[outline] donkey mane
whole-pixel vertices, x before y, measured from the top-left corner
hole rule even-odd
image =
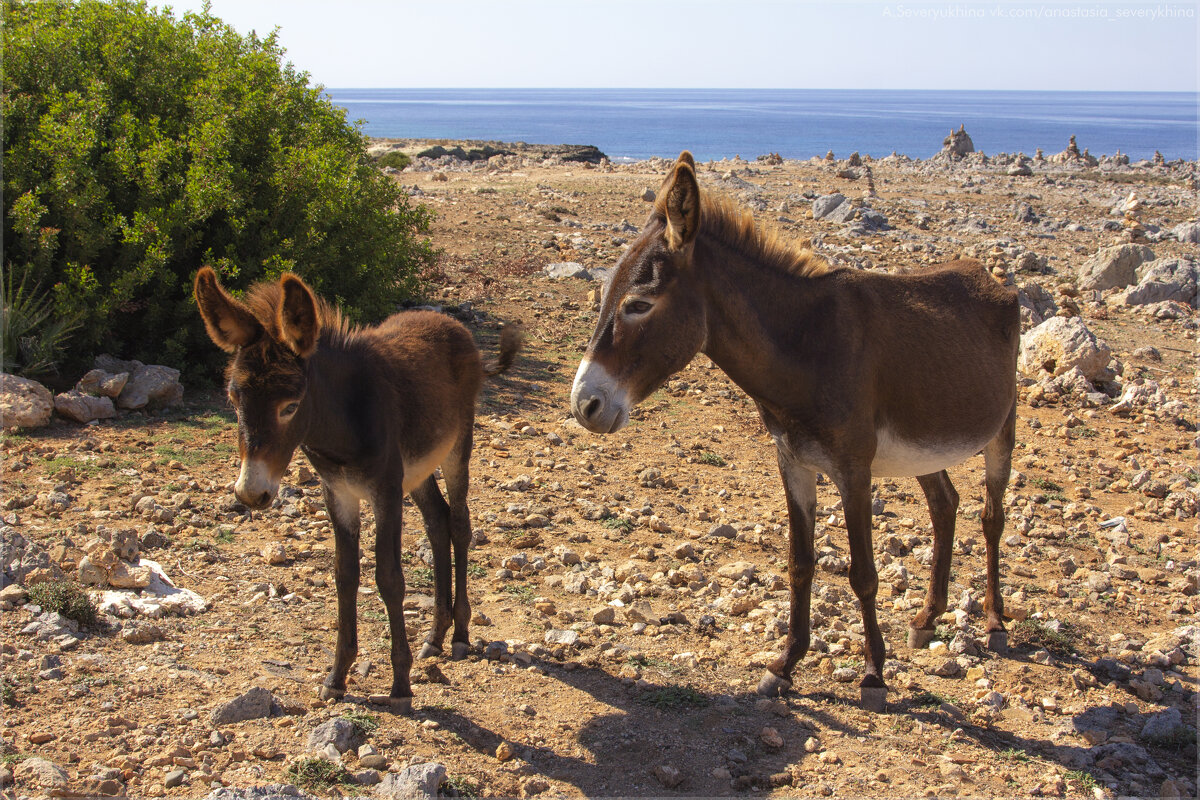
[[[751,212],[737,205],[732,199],[720,194],[705,191],[701,196],[700,235],[707,234],[739,252],[783,273],[804,277],[813,277],[833,271],[834,267],[808,247],[800,245],[781,236],[778,230],[770,226],[759,226]],[[665,217],[665,202],[661,197],[654,210]]]
[[[282,293],[281,284],[277,281],[261,281],[248,288],[243,296],[242,301],[272,339],[278,341],[282,339],[278,310],[282,302]],[[339,308],[320,297],[316,297],[320,328],[319,338],[345,341],[353,337],[360,330],[346,319]]]

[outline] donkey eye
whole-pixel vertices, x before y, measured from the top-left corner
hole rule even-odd
[[[629,300],[623,306],[623,313],[630,315],[639,315],[647,313],[653,308],[653,304],[644,300]]]
[[[289,417],[295,414],[299,407],[299,403],[293,401],[280,410],[280,417]]]

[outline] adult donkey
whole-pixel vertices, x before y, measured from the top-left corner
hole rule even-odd
[[[300,278],[286,273],[279,282],[256,283],[240,301],[225,292],[211,267],[197,273],[193,292],[211,339],[232,355],[226,374],[229,399],[237,412],[241,469],[234,492],[245,505],[258,509],[271,501],[298,445],[317,470],[335,536],[335,572],[338,607],[337,645],[333,665],[320,693],[327,700],[344,695],[346,675],[357,654],[357,599],[360,577],[359,548],[360,500],[371,502],[375,516],[376,583],[389,617],[393,682],[390,693],[369,698],[404,712],[411,710],[411,652],[406,636],[403,606],[405,588],[401,565],[402,499],[410,493],[424,519],[434,558],[435,619],[420,656],[438,655],[453,620],[452,653],[460,659],[468,650],[467,552],[471,536],[467,497],[476,399],[484,378],[509,368],[519,348],[519,336],[513,327],[502,333],[498,361],[485,366],[468,329],[442,314],[417,311],[394,315],[376,327],[354,328],[346,323],[337,309],[318,299]],[[450,502],[444,498],[432,473],[441,466]],[[451,591],[451,547],[455,582]]]
[[[1004,522],[1002,499],[1009,478],[1014,436],[1019,315],[1016,294],[999,285],[976,261],[956,261],[916,275],[892,275],[833,268],[809,250],[794,249],[757,227],[749,213],[699,190],[693,158],[685,150],[671,169],[643,231],[618,262],[604,293],[597,326],[574,381],[571,412],[590,432],[611,433],[627,423],[629,410],[702,351],[753,399],[775,443],[789,511],[791,621],[782,656],[769,666],[757,690],[768,695],[787,691],[793,668],[809,648],[817,471],[828,474],[842,496],[851,555],[850,584],[860,601],[866,638],[866,667],[860,687],[863,706],[880,711],[885,705],[884,644],[876,616],[877,577],[871,539],[871,476],[916,476],[927,498],[934,528],[933,575],[924,604],[910,625],[909,643],[916,648],[927,643],[946,604],[958,496],[945,470],[982,450],[986,461],[986,501],[982,519],[987,551],[986,624],[990,647],[1002,650],[1006,644],[999,587],[999,544]]]

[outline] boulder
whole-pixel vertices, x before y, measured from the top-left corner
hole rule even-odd
[[[30,576],[38,573],[48,575],[51,580],[60,580],[64,577],[60,568],[52,562],[48,552],[35,542],[25,539],[14,527],[0,526],[0,585],[6,586],[12,583],[28,584]]]
[[[86,394],[77,389],[57,395],[54,401],[55,410],[59,415],[84,424],[99,419],[108,419],[116,416],[116,411],[111,397]]]
[[[351,749],[358,734],[356,727],[351,721],[340,717],[335,717],[317,726],[310,734],[308,738],[308,749],[316,751],[321,751],[331,744],[338,753],[344,753]]]
[[[591,277],[587,269],[581,264],[577,262],[559,262],[546,265],[543,272],[547,278],[557,279],[578,278],[589,281]]]
[[[439,787],[447,778],[446,768],[438,763],[425,763],[410,766],[397,773],[389,773],[375,789],[376,796],[389,800],[437,800]]]
[[[1200,244],[1200,221],[1189,221],[1181,224],[1172,229],[1171,233],[1177,241],[1183,243]]]
[[[53,395],[48,389],[36,381],[5,373],[0,373],[0,427],[36,428],[44,426],[49,423],[54,407]]]
[[[277,705],[271,692],[261,687],[254,687],[240,696],[218,706],[211,712],[211,723],[215,726],[222,726],[253,719],[263,718],[271,715],[273,707]]]
[[[110,373],[98,368],[88,371],[80,380],[74,388],[78,391],[86,394],[115,399],[120,395],[130,376],[129,372]]]
[[[180,370],[160,365],[142,365],[137,361],[138,366],[130,373],[130,377],[117,400],[117,405],[124,409],[137,409],[145,407],[164,407],[174,405],[180,402],[183,396],[183,388],[179,380]]]
[[[1126,305],[1145,305],[1167,301],[1173,301],[1196,308],[1198,306],[1197,287],[1200,282],[1200,265],[1197,261],[1186,258],[1177,259],[1160,259],[1143,263],[1137,270],[1138,284],[1117,296],[1117,302]]]
[[[1040,324],[1057,313],[1058,307],[1053,297],[1046,289],[1036,282],[1027,282],[1018,286],[1018,297],[1021,319],[1021,326],[1023,331],[1027,330]]]
[[[53,795],[62,795],[68,787],[69,781],[68,773],[61,766],[40,757],[33,757],[17,762],[14,773],[17,780],[21,783],[24,790],[23,794],[39,794],[28,790],[38,789]]]
[[[846,203],[846,197],[838,192],[830,195],[820,196],[813,200],[812,205],[813,218],[816,220],[824,219],[838,207]]]
[[[1090,258],[1080,267],[1078,275],[1078,285],[1081,290],[1101,290],[1129,286],[1137,281],[1137,270],[1144,263],[1155,259],[1153,251],[1144,245],[1126,244],[1102,249]]]
[[[1038,325],[1022,336],[1018,364],[1020,371],[1035,378],[1043,370],[1057,377],[1077,367],[1088,381],[1107,381],[1116,376],[1109,365],[1112,360],[1112,352],[1105,342],[1096,338],[1079,317],[1067,317],[1055,316]]]

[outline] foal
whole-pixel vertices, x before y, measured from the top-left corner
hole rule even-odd
[[[768,695],[787,691],[793,668],[809,648],[817,472],[828,474],[842,497],[851,553],[850,584],[861,603],[867,648],[861,695],[865,707],[882,711],[887,694],[882,675],[885,647],[876,616],[877,575],[871,540],[871,476],[916,476],[928,500],[934,529],[933,574],[923,607],[910,624],[910,647],[927,645],[946,603],[958,496],[945,470],[982,450],[986,461],[986,502],[982,517],[987,556],[986,629],[993,649],[1005,647],[999,579],[999,544],[1004,522],[1002,499],[1009,477],[1014,435],[1019,314],[1016,294],[1000,286],[976,261],[957,261],[924,273],[899,276],[832,268],[810,251],[792,249],[756,227],[751,216],[722,199],[701,195],[691,154],[683,152],[674,166],[643,230],[617,264],[604,294],[597,325],[575,379],[570,406],[577,421],[595,433],[612,433],[627,424],[629,410],[702,351],[753,399],[775,444],[786,495],[790,528],[791,621],[782,656],[769,666],[757,690]]]
[[[411,709],[411,653],[406,636],[403,609],[404,585],[400,553],[403,495],[410,494],[422,514],[434,556],[435,616],[420,657],[440,654],[445,634],[453,620],[452,653],[458,659],[468,651],[467,552],[471,537],[467,497],[476,399],[484,378],[507,370],[521,346],[514,328],[502,332],[498,359],[485,366],[468,329],[446,316],[427,311],[393,315],[376,327],[353,328],[297,276],[286,273],[278,283],[258,283],[239,302],[222,289],[212,268],[203,267],[196,276],[194,294],[209,335],[216,344],[233,355],[227,371],[229,397],[237,412],[241,469],[234,492],[245,505],[258,509],[271,501],[298,445],[317,471],[334,532],[338,623],[337,645],[333,666],[320,691],[323,699],[342,697],[346,675],[357,653],[356,603],[360,577],[359,548],[360,500],[369,501],[375,513],[376,582],[389,617],[393,682],[390,695],[369,698],[406,713]],[[443,496],[432,473],[441,465],[450,503]],[[455,581],[451,591],[451,546]]]

